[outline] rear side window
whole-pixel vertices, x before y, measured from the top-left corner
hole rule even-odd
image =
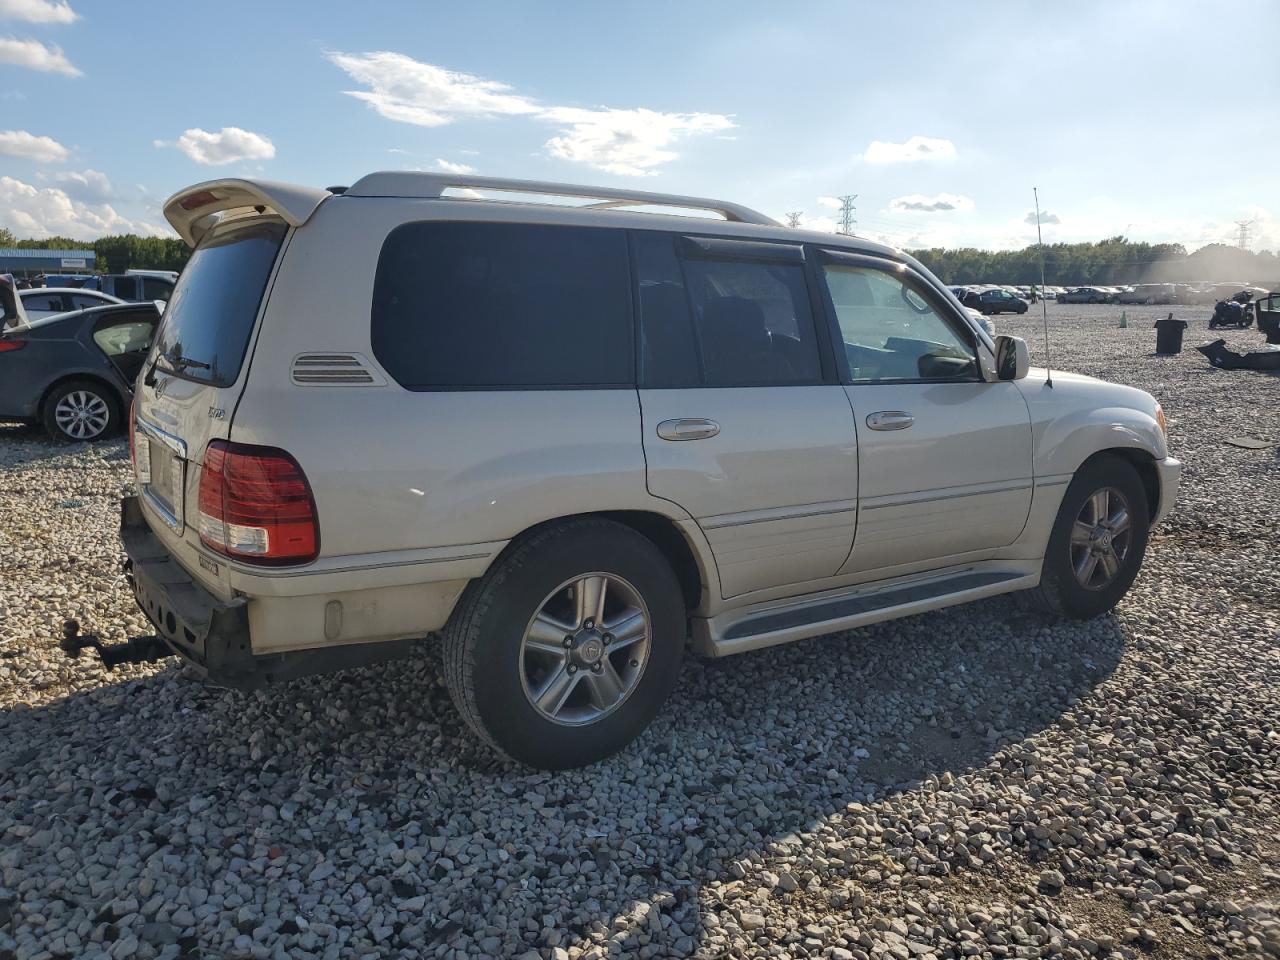
[[[634,240],[642,350],[642,385],[649,387],[719,387],[817,384],[822,381],[821,365],[803,265],[799,263],[677,256],[676,238],[669,234],[637,232]]]
[[[121,299],[128,300],[137,299],[137,287],[135,278],[131,277],[115,277],[112,281],[113,288],[112,291],[113,295]]]
[[[379,257],[372,304],[371,337],[375,357],[398,383],[412,390],[461,389],[620,387],[634,385],[630,292],[625,232],[618,230],[524,224],[429,222],[403,224],[388,235]]]
[[[238,377],[267,282],[287,229],[283,222],[257,224],[217,235],[204,243],[193,253],[165,309],[158,345],[158,353],[169,370],[183,377],[221,387],[230,386]]]
[[[172,284],[162,279],[143,277],[141,281],[143,286],[143,300],[167,300],[171,297],[174,288]]]

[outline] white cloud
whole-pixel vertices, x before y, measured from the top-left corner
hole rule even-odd
[[[81,171],[68,171],[55,174],[52,179],[59,184],[66,193],[74,199],[92,203],[100,203],[113,199],[114,189],[109,179],[104,173],[91,169]]]
[[[1040,224],[1061,224],[1061,220],[1058,214],[1044,209],[1040,214]],[[1034,226],[1037,223],[1035,210],[1028,210],[1023,220],[1024,223]]]
[[[456,174],[467,174],[475,172],[475,168],[467,164],[452,162],[438,157],[435,162],[437,169],[442,172]]]
[[[188,129],[175,142],[155,140],[154,145],[158,147],[174,146],[195,162],[205,165],[218,165],[253,159],[272,159],[275,155],[275,145],[266,136],[236,127],[224,127],[220,131],[212,132],[197,128]]]
[[[553,156],[586,164],[611,173],[636,176],[652,174],[651,168],[674,159],[679,155],[670,149],[678,138],[728,129],[734,125],[727,117],[715,114],[697,113],[679,114],[658,112],[643,108],[622,110],[616,109],[589,110],[577,108],[560,107],[548,109],[541,118],[569,125],[563,134],[547,141],[546,147]]]
[[[46,46],[37,40],[21,40],[0,37],[0,63],[7,63],[43,72],[53,72],[71,76],[80,76],[81,72],[69,62],[58,46]]]
[[[950,158],[956,156],[956,148],[950,140],[931,138],[916,135],[901,143],[874,141],[870,144],[864,154],[866,162],[876,164],[886,164],[912,162],[921,160]]]
[[[51,187],[41,188],[7,176],[0,176],[0,222],[22,238],[43,238],[55,235],[91,239],[102,235],[131,232],[146,235],[172,235],[165,228],[143,221],[132,220],[118,213],[110,204],[102,203],[97,204],[75,201],[63,190]]]
[[[65,161],[69,152],[62,144],[47,136],[38,136],[21,130],[0,131],[0,155],[19,157],[42,163],[59,162]]]
[[[13,19],[36,23],[48,23],[67,24],[77,20],[78,16],[65,0],[0,0],[0,19]]]
[[[817,198],[817,203],[821,206],[833,209],[840,209],[842,205],[841,201],[838,198],[830,196],[821,196]]]
[[[357,81],[371,88],[367,91],[343,91],[348,95],[361,100],[387,119],[429,127],[446,125],[463,116],[519,115],[537,113],[540,108],[525,97],[512,93],[507,85],[425,63],[395,52],[382,51],[364,54],[328,53],[328,58]]]
[[[974,209],[974,202],[966,196],[942,193],[932,197],[916,194],[908,195],[892,199],[888,205],[889,212],[904,212],[908,213],[921,212],[927,213],[950,212],[966,212]]]
[[[522,116],[561,126],[561,133],[544,143],[550,155],[617,174],[644,175],[654,172],[652,168],[676,158],[672,145],[687,136],[722,132],[735,126],[727,116],[704,113],[666,113],[643,108],[626,109],[549,106],[514,91],[509,85],[417,61],[402,54],[386,51],[360,54],[328,53],[328,59],[369,90],[345,91],[389,120],[431,127],[445,125],[466,117]]]

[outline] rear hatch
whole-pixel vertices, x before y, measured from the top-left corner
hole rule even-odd
[[[257,216],[220,225],[205,234],[177,284],[135,389],[134,456],[136,479],[150,525],[181,564],[223,597],[229,594],[224,567],[199,548],[198,493],[201,466],[210,440],[227,438],[236,401],[242,392],[254,330],[263,308],[272,274],[288,235],[289,225],[276,216]]]

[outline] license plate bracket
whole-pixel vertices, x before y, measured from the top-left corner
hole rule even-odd
[[[184,512],[186,461],[184,457],[186,444],[139,419],[139,428],[135,448],[135,458],[138,484],[144,498],[162,520],[180,535],[185,527]]]

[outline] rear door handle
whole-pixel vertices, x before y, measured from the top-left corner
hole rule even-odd
[[[904,411],[881,411],[867,415],[866,422],[868,428],[879,431],[890,431],[901,430],[911,427],[914,422],[914,416]]]
[[[702,418],[667,419],[658,424],[656,430],[658,436],[666,440],[675,441],[682,441],[708,438],[716,436],[720,430],[719,424],[712,420]]]

